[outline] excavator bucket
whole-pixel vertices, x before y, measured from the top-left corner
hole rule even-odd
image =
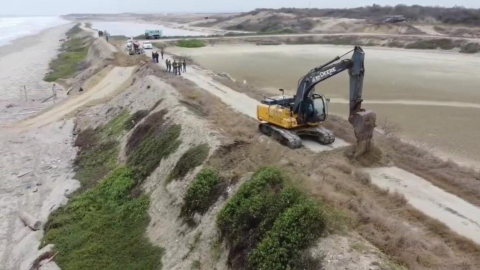
[[[376,125],[376,113],[368,110],[356,112],[349,117],[349,121],[353,126],[355,135],[357,139],[357,145],[355,153],[355,156],[359,156],[369,151],[371,147],[371,141],[373,136],[373,132]]]

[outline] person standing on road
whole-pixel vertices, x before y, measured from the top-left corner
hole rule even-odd
[[[162,46],[160,51],[161,55],[163,61],[164,58],[164,49]]]
[[[156,57],[156,63],[159,63],[159,55],[158,50],[156,53],[155,51]]]
[[[155,52],[152,52],[152,60],[155,64],[156,60]]]
[[[176,60],[174,60],[173,65],[173,71],[176,76],[177,74],[177,64]]]
[[[169,61],[167,58],[165,61],[166,70],[168,73],[169,69]]]
[[[183,63],[183,72],[186,73],[186,61],[184,58],[182,65]]]

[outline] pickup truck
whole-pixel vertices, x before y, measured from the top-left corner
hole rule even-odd
[[[162,35],[162,30],[146,30],[145,33],[145,38],[148,39],[159,39]]]

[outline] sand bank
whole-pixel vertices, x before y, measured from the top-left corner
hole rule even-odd
[[[30,116],[52,105],[53,100],[43,103],[40,102],[52,95],[52,91],[53,83],[48,83],[43,81],[43,76],[47,73],[50,60],[58,54],[58,49],[61,44],[60,39],[64,38],[66,31],[73,26],[68,24],[45,30],[36,35],[26,37],[13,41],[12,44],[0,47],[0,82],[0,127],[13,122]],[[58,100],[63,99],[66,95],[61,86],[56,85]],[[27,90],[27,102],[24,91],[25,87]]]

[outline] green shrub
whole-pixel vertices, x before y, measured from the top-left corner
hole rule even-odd
[[[79,23],[77,24],[66,32],[66,36],[68,36],[70,38],[79,33],[83,31],[82,30]]]
[[[250,255],[248,263],[250,269],[263,270],[275,270],[294,269],[301,257],[301,251],[311,245],[321,234],[325,227],[324,219],[317,204],[309,200],[305,200],[293,206],[285,211],[275,222],[273,227]]]
[[[137,127],[135,129],[132,133],[128,139],[126,147],[126,154],[128,155],[139,146],[141,142],[142,142],[149,136],[153,136],[153,134],[157,134],[161,132],[164,128],[165,121],[164,118],[167,112],[166,110],[163,110],[153,113],[147,117],[143,123]]]
[[[171,172],[169,176],[169,181],[182,178],[190,171],[196,167],[201,165],[205,161],[208,156],[209,152],[209,147],[207,143],[201,144],[193,147],[186,151],[180,158]]]
[[[115,138],[122,134],[122,133],[125,129],[125,126],[128,122],[130,118],[129,110],[128,109],[124,109],[106,124],[102,126],[100,126],[95,129],[97,133],[101,136],[102,139],[109,138]]]
[[[117,159],[119,151],[118,141],[112,140],[102,143],[95,142],[95,144],[87,149],[81,150],[77,156],[74,163],[76,173],[74,178],[81,182],[81,188],[77,191],[79,192],[94,186],[113,169],[117,166]]]
[[[136,169],[139,178],[143,179],[149,176],[157,167],[162,159],[167,157],[178,149],[181,142],[178,138],[179,138],[181,130],[181,126],[177,125],[166,125],[158,130],[150,130],[144,140],[140,142],[139,146],[130,153],[127,160],[127,164]]]
[[[416,41],[405,46],[405,48],[410,49],[435,49],[439,48],[443,50],[450,50],[455,48],[455,43],[450,39],[433,39],[431,40],[422,40]]]
[[[230,249],[229,259],[233,266],[240,268],[244,265],[251,249],[255,248],[265,235],[272,227],[277,218],[286,210],[302,200],[304,196],[300,191],[292,187],[285,187],[286,181],[286,177],[277,169],[273,167],[267,167],[256,172],[249,181],[245,183],[235,195],[220,212],[217,217],[217,224],[223,237],[226,239]]]
[[[132,170],[127,168],[118,168],[95,187],[70,200],[68,205],[60,208],[51,215],[45,227],[45,235],[42,241],[45,245],[52,242],[57,253],[55,260],[62,269],[80,270],[87,269],[95,270],[140,269],[161,269],[161,259],[163,252],[161,248],[153,246],[145,236],[145,231],[149,221],[148,209],[150,200],[144,195],[137,197],[130,196],[131,192],[138,182]]]
[[[96,185],[102,179],[112,170],[117,166],[117,159],[120,147],[117,138],[124,130],[125,123],[129,117],[129,110],[123,110],[107,123],[94,129],[89,128],[79,133],[74,144],[80,148],[74,163],[76,172],[75,179],[79,180],[81,184],[81,188],[76,192],[81,192]]]
[[[190,216],[197,212],[202,214],[207,211],[210,207],[218,198],[221,194],[220,186],[221,182],[220,178],[218,174],[215,170],[209,168],[205,168],[200,172],[198,173],[194,181],[190,186],[186,193],[181,211],[183,216]]]
[[[126,120],[123,126],[124,129],[126,130],[130,130],[145,117],[149,114],[149,111],[147,110],[140,110],[138,111],[137,111]]]
[[[197,260],[196,260],[192,262],[191,266],[191,270],[197,270],[201,269],[201,262]]]
[[[59,79],[65,79],[73,76],[76,72],[80,70],[80,63],[85,60],[88,52],[90,41],[82,38],[71,38],[63,44],[62,43],[61,52],[56,59],[52,60],[49,65],[51,71],[45,75],[44,80],[48,82],[53,82]]]
[[[468,43],[464,45],[463,45],[460,50],[461,53],[465,53],[470,54],[478,53],[480,50],[480,44],[476,43]]]
[[[195,39],[191,39],[189,40],[181,40],[177,41],[176,45],[179,47],[192,48],[197,48],[206,46],[205,42],[201,40]]]

